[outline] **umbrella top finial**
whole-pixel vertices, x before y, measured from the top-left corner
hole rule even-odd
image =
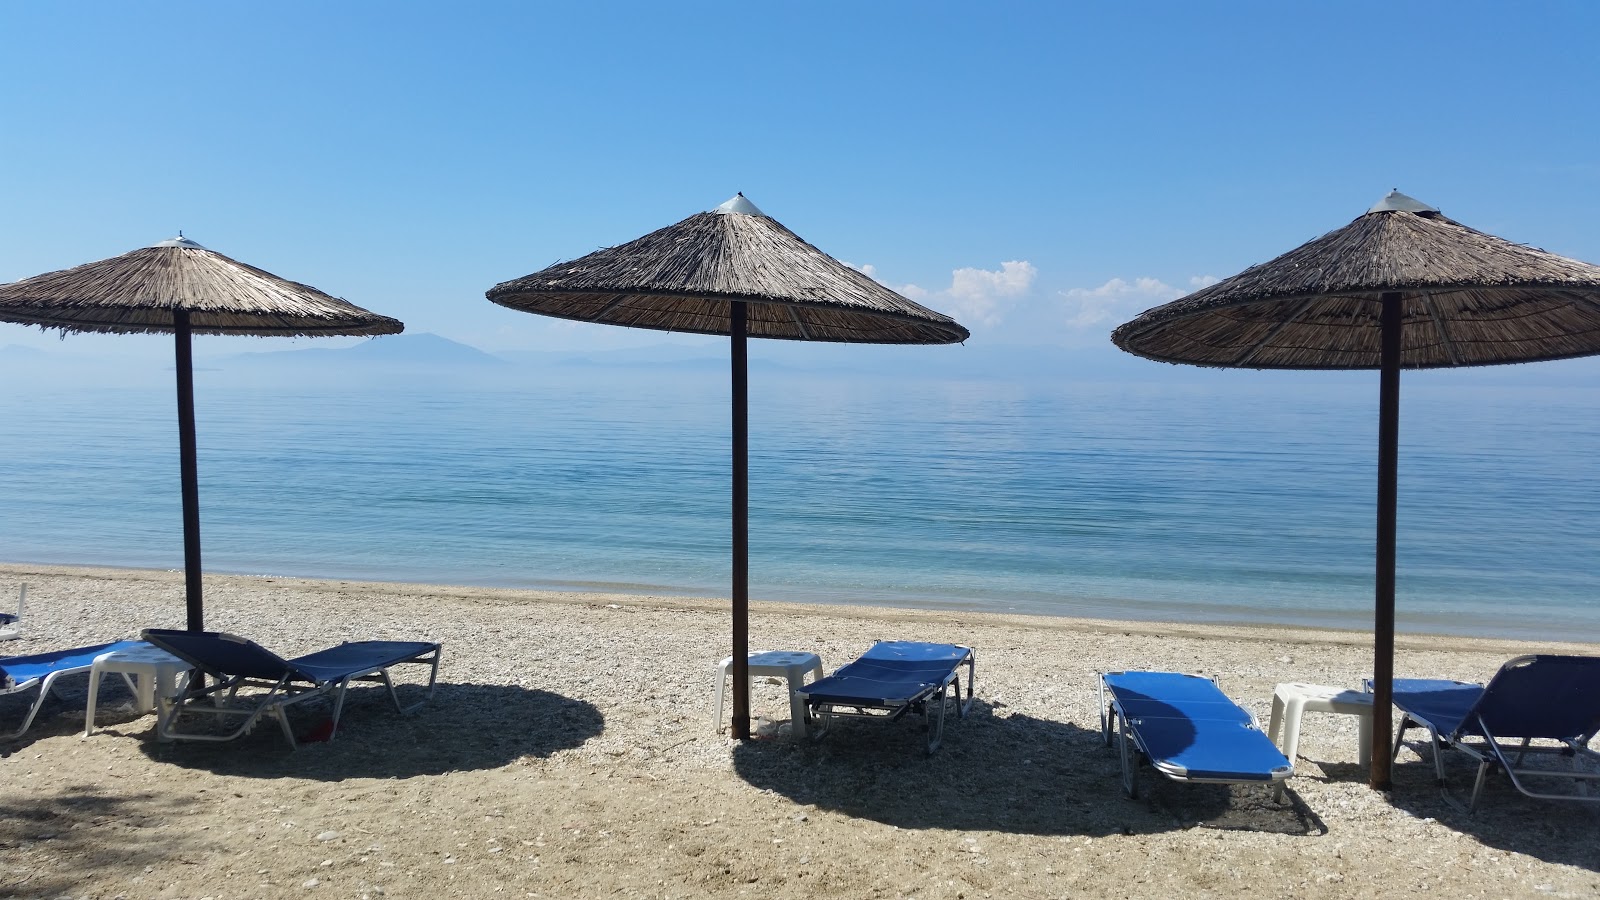
[[[177,237],[155,243],[151,247],[176,247],[180,248],[204,250],[206,248],[194,241],[183,236],[181,230]]]
[[[728,214],[735,213],[759,216],[766,216],[763,212],[739,192],[732,198],[715,208],[713,212],[720,214]]]
[[[1416,213],[1439,213],[1439,210],[1400,192],[1396,188],[1389,192],[1367,212],[1400,211]]]

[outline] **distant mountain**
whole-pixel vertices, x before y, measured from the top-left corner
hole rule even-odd
[[[1231,370],[1158,363],[1121,352],[1108,342],[1077,347],[984,344],[975,340],[963,345],[912,346],[752,340],[749,347],[751,372],[845,377],[1061,383],[1305,384],[1312,385],[1376,383],[1376,372],[1315,372]],[[251,370],[288,364],[298,367],[352,365],[379,371],[410,369],[428,373],[469,373],[513,369],[535,372],[590,369],[652,370],[663,373],[726,373],[729,363],[726,343],[666,344],[615,350],[517,350],[493,354],[430,332],[379,337],[341,348],[310,347],[209,358],[207,363]],[[1600,356],[1554,363],[1406,372],[1402,381],[1407,387],[1570,386],[1593,387],[1600,383]],[[0,349],[0,362],[11,360],[34,366],[47,361],[52,352],[12,345]]]
[[[344,348],[325,348],[315,347],[278,351],[254,352],[223,357],[218,361],[247,364],[308,363],[378,363],[383,365],[473,367],[508,365],[507,360],[466,344],[425,332],[380,336]]]

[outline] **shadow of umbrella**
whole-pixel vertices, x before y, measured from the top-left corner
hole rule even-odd
[[[1411,757],[1402,755],[1402,763],[1394,768],[1395,790],[1390,802],[1420,822],[1432,819],[1453,830],[1472,837],[1483,845],[1549,862],[1600,872],[1600,843],[1581,837],[1594,834],[1597,813],[1589,804],[1532,799],[1518,792],[1502,773],[1495,773],[1486,781],[1484,797],[1475,814],[1468,815],[1460,806],[1446,800],[1436,783],[1430,749],[1425,738],[1410,746],[1419,755]],[[1444,757],[1447,782],[1457,790],[1470,789],[1477,767],[1465,754],[1447,750]]]
[[[896,344],[944,344],[965,341],[969,332],[951,319],[911,301],[810,245],[739,194],[714,210],[698,214],[634,240],[497,285],[485,292],[489,300],[509,308],[560,318],[657,330],[730,336],[732,392],[732,621],[733,734],[742,740],[750,737],[748,666],[748,532],[747,337],[803,341]]]
[[[337,782],[353,778],[402,778],[459,771],[496,769],[527,757],[542,758],[577,747],[604,732],[604,716],[593,704],[554,693],[511,685],[440,683],[429,703],[410,716],[397,715],[381,687],[351,688],[335,741],[304,744],[292,750],[271,722],[234,741],[220,744],[139,742],[143,752],[156,761],[220,774],[253,778],[295,778]],[[314,713],[296,718],[301,728],[315,721]],[[153,721],[146,719],[139,727],[147,731]]]
[[[1216,284],[1141,314],[1113,331],[1112,342],[1125,351],[1159,361],[1218,367],[1270,369],[1379,369],[1380,376],[1374,637],[1374,748],[1392,744],[1392,705],[1399,388],[1400,368],[1444,368],[1564,359],[1600,353],[1600,267],[1513,243],[1465,226],[1394,190],[1370,210],[1346,226]],[[1372,788],[1390,788],[1389,756],[1375,752],[1369,774]]]
[[[1285,805],[1274,805],[1267,789],[1234,790],[1225,785],[1179,785],[1158,777],[1140,801],[1128,800],[1123,793],[1117,754],[1103,745],[1099,730],[1017,714],[1002,717],[980,699],[966,718],[947,726],[943,744],[933,756],[925,754],[925,736],[919,728],[908,724],[842,723],[818,741],[764,740],[740,743],[733,748],[734,770],[751,786],[772,791],[801,804],[902,828],[1046,835],[1147,834],[1199,826],[1304,835],[1326,832],[1324,824],[1289,791]]]
[[[169,820],[186,814],[193,798],[180,793],[142,790],[110,791],[79,785],[45,790],[35,786],[25,792],[6,792],[0,799],[0,848],[4,848],[7,865],[0,873],[0,895],[8,898],[81,896],[86,882],[99,878],[126,879],[126,873],[207,851],[194,837],[163,832],[161,840],[150,840],[151,833]],[[119,827],[104,827],[107,822],[117,822]]]
[[[71,332],[124,333],[170,333],[174,335],[184,529],[187,629],[203,630],[203,613],[197,463],[193,392],[192,335],[313,336],[383,335],[402,332],[402,323],[207,249],[181,236],[111,258],[0,285],[0,321]]]

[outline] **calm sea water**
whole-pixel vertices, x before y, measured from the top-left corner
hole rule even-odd
[[[919,381],[757,371],[751,379],[751,579],[754,598],[1192,621],[1248,621],[1368,628],[1373,598],[1376,376],[1209,381],[1202,385]],[[203,547],[208,571],[428,582],[726,595],[729,573],[727,377],[722,372],[557,370],[442,377],[269,377],[197,372]],[[1433,381],[1405,387],[1400,466],[1399,626],[1410,631],[1600,640],[1600,392],[1572,387],[1459,388]],[[0,558],[14,561],[180,568],[183,560],[171,374],[64,386],[44,378],[1,393]]]

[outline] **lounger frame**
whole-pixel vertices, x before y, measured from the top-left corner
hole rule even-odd
[[[321,681],[295,667],[293,660],[282,660],[284,673],[276,678],[230,674],[172,644],[163,642],[158,631],[145,631],[146,640],[193,665],[196,670],[216,679],[214,684],[192,691],[183,683],[175,696],[158,700],[163,704],[160,733],[162,739],[213,742],[230,742],[250,732],[264,718],[275,719],[291,748],[299,747],[288,718],[288,708],[330,694],[334,697],[328,741],[332,741],[337,732],[348,687],[351,682],[382,682],[395,709],[404,716],[419,710],[434,694],[442,651],[440,643],[416,642],[427,648],[409,657]],[[431,667],[424,697],[409,706],[402,706],[388,669],[409,663]],[[239,720],[238,726],[225,734],[212,731],[181,731],[178,725],[183,714]],[[264,653],[271,653],[244,638],[218,632],[216,636],[249,645]]]
[[[1517,791],[1532,798],[1600,804],[1600,795],[1589,795],[1588,784],[1600,781],[1600,770],[1582,771],[1583,760],[1600,765],[1600,754],[1587,745],[1600,727],[1600,719],[1594,720],[1582,733],[1565,737],[1498,736],[1490,724],[1496,679],[1546,660],[1557,661],[1592,660],[1588,658],[1527,655],[1514,658],[1505,663],[1490,684],[1481,688],[1476,701],[1458,724],[1431,721],[1425,713],[1404,708],[1403,684],[1450,686],[1463,689],[1475,686],[1464,682],[1424,680],[1396,681],[1395,703],[1402,713],[1390,759],[1395,759],[1403,745],[1406,731],[1416,726],[1427,729],[1437,784],[1445,800],[1470,814],[1476,811],[1490,773],[1497,769],[1504,771]],[[1471,793],[1464,804],[1452,794],[1445,776],[1443,749],[1455,748],[1478,763]],[[1535,788],[1530,782],[1544,779],[1571,781],[1576,793],[1553,793]],[[1527,766],[1532,758],[1562,757],[1571,760],[1571,771]],[[1600,669],[1600,660],[1591,661]]]
[[[810,691],[818,682],[806,685],[806,690],[795,691],[796,697],[801,700],[808,714],[807,731],[813,738],[821,738],[834,723],[843,720],[853,720],[884,723],[898,722],[909,714],[921,715],[927,735],[926,753],[932,754],[940,747],[948,708],[954,702],[958,718],[966,718],[974,701],[975,667],[975,651],[963,645],[945,645],[965,651],[964,656],[955,662],[948,674],[910,698],[853,698],[848,702],[832,702],[812,696]],[[966,670],[966,693],[963,699],[961,685],[961,670],[964,666]]]
[[[1282,764],[1259,776],[1246,777],[1240,774],[1213,776],[1192,771],[1180,765],[1153,755],[1138,728],[1139,717],[1130,717],[1113,690],[1107,686],[1107,678],[1127,674],[1155,674],[1201,679],[1215,686],[1215,680],[1179,673],[1140,673],[1108,672],[1098,675],[1101,734],[1104,746],[1111,746],[1114,731],[1120,759],[1124,792],[1130,799],[1139,797],[1137,770],[1141,764],[1147,764],[1167,778],[1184,783],[1264,783],[1272,786],[1274,801],[1281,800],[1284,784],[1293,774],[1292,763],[1285,757]],[[1240,717],[1240,723],[1248,730],[1261,734],[1263,740],[1270,744],[1255,717],[1219,691],[1218,696],[1227,701]]]
[[[46,700],[57,688],[57,681],[61,678],[80,674],[87,675],[92,671],[94,657],[107,653],[142,645],[139,641],[119,641],[62,651],[74,653],[75,662],[51,670],[42,676],[13,682],[9,675],[0,681],[0,696],[22,693],[37,687],[40,693],[27,712],[20,727],[9,733],[0,734],[0,741],[8,741],[18,738],[30,728]],[[35,654],[30,656],[10,658],[14,660],[30,659],[50,654]]]

